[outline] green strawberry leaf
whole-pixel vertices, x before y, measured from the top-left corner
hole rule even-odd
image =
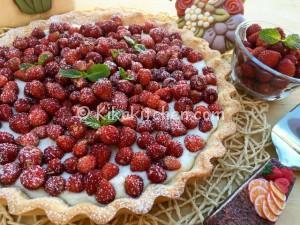
[[[81,119],[81,122],[85,124],[85,125],[94,129],[99,129],[97,128],[101,127],[100,121],[96,118],[92,116],[88,116],[86,117]]]
[[[136,41],[128,36],[124,36],[125,41],[132,46],[136,45],[138,43]]]
[[[288,48],[293,49],[300,49],[300,36],[297,34],[293,34],[288,36],[287,37],[283,42]]]
[[[99,78],[108,77],[110,74],[110,70],[108,66],[104,64],[94,64],[87,72],[84,77],[93,82],[96,82]]]
[[[268,44],[272,45],[278,43],[280,40],[281,42],[281,35],[277,29],[273,28],[265,28],[267,29],[262,29],[259,33],[259,38]]]
[[[49,57],[49,55],[47,54],[41,54],[38,59],[38,65],[44,65],[47,60]]]
[[[148,49],[142,44],[137,44],[132,47],[136,50],[136,51],[140,53]]]
[[[138,52],[139,52],[139,53],[144,51],[148,49],[142,44],[137,43],[136,41],[128,36],[124,36],[125,41]]]
[[[129,75],[126,71],[124,71],[126,70],[121,67],[119,67],[119,73],[120,77],[124,80],[134,80],[134,77]]]
[[[77,78],[84,77],[82,76],[86,73],[73,69],[60,69],[59,74],[60,72],[61,76],[68,78]]]
[[[114,124],[119,121],[122,116],[122,111],[118,110],[113,110],[108,113],[101,119],[100,124],[103,126],[111,125]]]
[[[26,63],[21,63],[23,64],[20,64],[19,68],[21,68],[19,69],[23,71],[26,70],[31,67],[35,65],[34,64]]]

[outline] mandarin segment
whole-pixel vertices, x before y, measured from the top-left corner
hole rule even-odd
[[[276,197],[280,200],[284,202],[286,201],[286,196],[276,187],[275,183],[271,181],[269,184],[270,188],[270,191],[273,192]]]
[[[281,200],[277,198],[273,192],[270,192],[271,197],[273,201],[274,201],[276,205],[280,210],[284,210],[285,206],[286,206],[286,202],[285,201],[281,201]]]
[[[263,213],[268,220],[272,222],[276,222],[278,220],[278,216],[277,216],[274,214],[273,213],[269,208],[268,205],[267,200],[264,199],[263,202],[263,207],[262,205]]]
[[[263,202],[264,202],[266,198],[265,195],[260,195],[260,196],[256,198],[254,205],[256,211],[259,216],[263,218],[266,218],[265,214],[264,216],[263,207]]]
[[[279,216],[282,212],[282,211],[276,204],[274,200],[271,195],[271,194],[270,192],[267,196],[267,200],[268,206],[271,212],[275,215]]]
[[[252,180],[248,185],[248,187],[249,193],[254,187],[261,186],[268,190],[269,186],[268,188],[268,181],[264,179],[256,179]]]
[[[268,193],[267,189],[263,188],[265,187],[259,186],[257,186],[253,188],[249,193],[250,201],[254,204],[257,198],[262,195],[262,196],[266,196]]]

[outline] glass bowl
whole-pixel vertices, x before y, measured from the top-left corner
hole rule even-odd
[[[263,28],[274,28],[280,26],[269,23],[260,21],[245,21],[239,25],[235,33],[235,48],[233,56],[232,63],[233,71],[231,76],[235,84],[243,89],[248,93],[253,96],[260,99],[271,101],[285,98],[295,89],[300,86],[300,79],[293,77],[288,76],[277,71],[266,65],[260,61],[250,53],[243,43],[246,39],[246,31],[249,26],[255,23],[260,25]],[[292,34],[284,28],[283,28],[286,34]],[[244,71],[251,71],[250,73]],[[300,77],[300,73],[298,76]]]

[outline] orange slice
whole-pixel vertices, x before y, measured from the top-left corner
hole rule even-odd
[[[265,188],[266,189],[268,189],[268,181],[264,179],[255,179],[253,180],[249,183],[248,188],[248,189],[250,193],[251,191],[254,187],[261,186]]]
[[[272,213],[268,206],[267,200],[263,200],[263,213],[268,220],[272,222],[276,222],[278,220],[278,216]]]
[[[284,201],[282,201],[275,196],[273,192],[270,192],[271,197],[273,201],[274,201],[276,205],[280,210],[284,210],[285,206],[286,206],[286,202]]]
[[[250,201],[254,204],[256,200],[256,198],[262,195],[266,197],[268,193],[267,189],[265,189],[265,188],[261,186],[256,186],[258,187],[255,187],[252,189],[251,190],[249,193]]]
[[[263,208],[263,202],[265,201],[266,197],[264,195],[260,195],[260,196],[256,198],[254,205],[256,211],[259,216],[266,219],[266,216],[264,215]]]
[[[277,216],[278,216],[282,213],[283,209],[282,211],[276,204],[271,195],[271,194],[270,192],[267,196],[267,204],[271,212]]]
[[[280,200],[284,202],[286,201],[286,197],[285,194],[284,194],[275,186],[274,182],[271,181],[270,184],[270,191],[273,192],[276,197]]]

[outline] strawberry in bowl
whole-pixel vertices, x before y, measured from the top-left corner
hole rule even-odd
[[[236,43],[235,53],[233,59],[233,64],[234,70],[232,74],[232,78],[238,86],[243,88],[250,94],[261,99],[270,101],[284,98],[288,96],[291,91],[300,85],[300,36],[297,34],[291,34],[279,27],[264,22],[256,23],[243,22],[236,31],[235,39]]]

